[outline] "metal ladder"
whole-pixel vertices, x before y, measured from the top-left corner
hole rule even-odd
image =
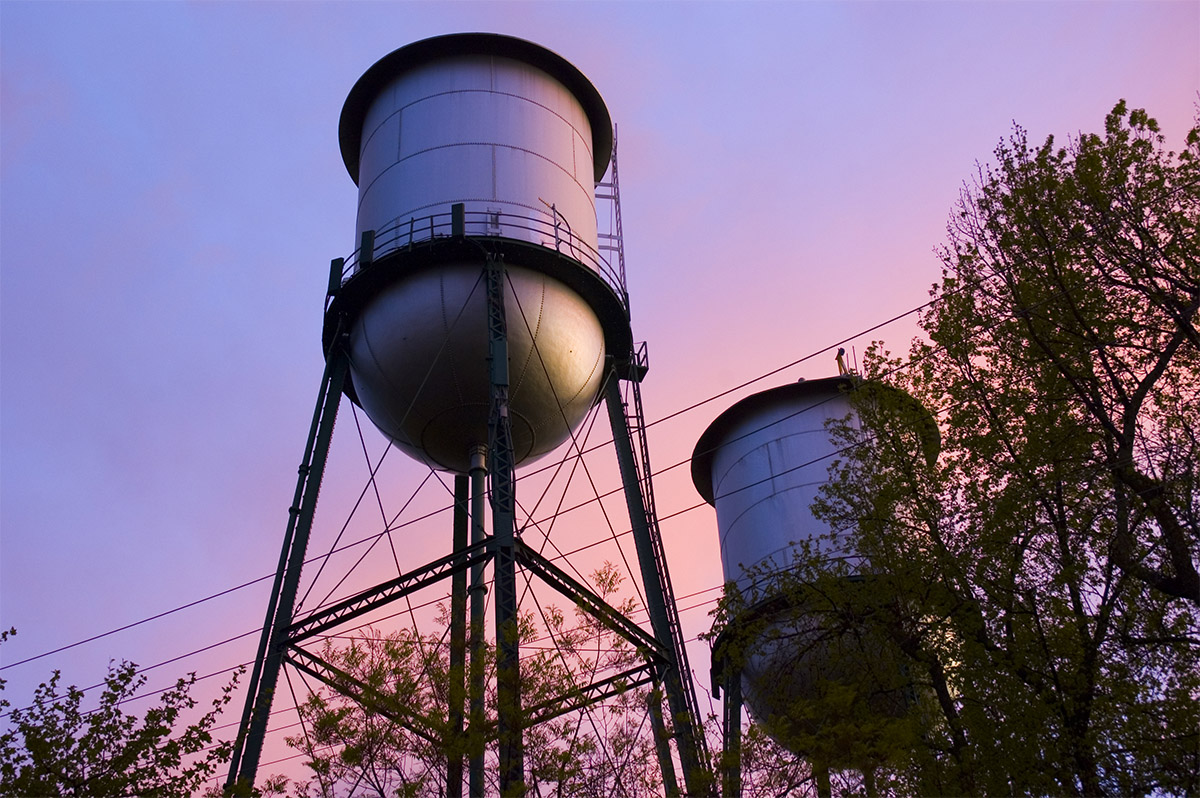
[[[610,173],[610,181],[598,183],[595,199],[609,201],[613,217],[612,229],[608,232],[598,231],[598,248],[601,253],[608,253],[615,256],[618,276],[625,303],[628,309],[628,296],[623,246],[623,233],[619,195],[617,148],[617,129],[614,124]]]
[[[628,388],[624,418],[634,449],[634,464],[645,511],[655,569],[663,589],[670,640],[679,677],[679,689],[688,718],[675,718],[677,736],[682,731],[687,740],[682,745],[691,747],[699,761],[697,765],[706,771],[711,760],[705,736],[693,679],[663,547],[654,494],[644,411],[640,389],[641,376],[649,369],[645,342],[635,346],[630,370],[636,377],[626,381]],[[617,132],[614,126],[610,180],[597,184],[596,199],[610,201],[614,229],[598,234],[599,250],[614,255],[625,301],[628,307],[620,201],[617,149]],[[690,783],[695,774],[686,774]],[[681,723],[688,728],[679,730]]]

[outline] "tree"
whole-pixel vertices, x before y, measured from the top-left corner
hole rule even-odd
[[[160,695],[159,702],[141,718],[122,712],[121,705],[135,694],[146,682],[133,663],[111,664],[96,710],[82,711],[84,692],[71,685],[61,694],[59,671],[36,689],[31,706],[8,713],[9,729],[0,735],[0,794],[39,796],[190,796],[198,793],[202,785],[231,754],[231,743],[214,743],[211,732],[237,681],[236,677],[198,720],[177,733],[176,726],[198,702],[188,694],[196,679],[193,673]],[[8,700],[0,700],[0,710],[9,707]]]
[[[934,343],[941,346],[969,391],[998,378],[1052,391],[1039,398],[1060,408],[1093,439],[1091,462],[1111,483],[1111,557],[1118,568],[1159,591],[1200,604],[1200,517],[1196,502],[1200,358],[1200,336],[1196,323],[1200,300],[1200,127],[1189,132],[1186,149],[1177,156],[1165,150],[1158,126],[1143,110],[1128,111],[1122,100],[1107,117],[1104,136],[1089,134],[1056,151],[1052,137],[1036,150],[1028,146],[1023,129],[996,151],[998,167],[986,170],[962,198],[941,257],[946,269],[937,304],[923,322]]]
[[[866,357],[864,385],[854,394],[860,424],[839,427],[843,454],[815,511],[849,538],[878,587],[879,604],[860,621],[891,640],[921,702],[918,747],[889,763],[891,783],[920,791],[1105,795],[1194,794],[1200,787],[1200,577],[1200,502],[1196,493],[1200,442],[1200,342],[1195,320],[1200,303],[1200,128],[1191,130],[1182,153],[1167,152],[1155,120],[1122,102],[1107,116],[1104,135],[1085,134],[1057,149],[1052,138],[1033,148],[1019,126],[961,195],[942,254],[943,278],[921,323],[930,341],[915,341],[904,363],[876,344]],[[939,418],[942,454],[934,463],[920,457],[915,412],[881,384],[904,389]],[[829,565],[809,560],[808,578],[818,581]],[[832,605],[845,606],[849,596],[831,587]]]
[[[314,775],[308,783],[295,786],[298,794],[323,796],[444,796],[448,758],[465,754],[476,746],[485,748],[489,791],[497,791],[493,728],[456,737],[449,730],[449,651],[444,638],[403,629],[382,633],[368,628],[347,644],[328,640],[319,656],[369,689],[376,703],[355,701],[328,687],[313,692],[299,706],[303,730],[287,742],[305,755]],[[528,794],[566,796],[653,795],[662,790],[647,707],[648,689],[628,689],[585,710],[563,714],[524,730]],[[553,606],[544,606],[539,625],[531,614],[522,615],[522,698],[526,711],[590,684],[599,675],[622,672],[641,656],[589,614],[578,609],[570,617]],[[591,577],[599,596],[611,601],[622,581],[619,571],[607,563]],[[494,646],[485,651],[488,717],[495,717]],[[626,615],[634,609],[628,600],[616,607]]]

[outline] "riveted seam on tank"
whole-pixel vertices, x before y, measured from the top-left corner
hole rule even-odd
[[[601,345],[597,352],[597,356],[587,376],[582,380],[578,389],[574,394],[567,399],[566,404],[569,405],[574,403],[582,395],[584,391],[591,382],[598,369],[600,369],[605,359],[605,352],[602,335]]]
[[[496,145],[494,144],[489,147],[491,164],[491,188],[492,200],[496,200],[499,198],[498,187],[498,175]]]
[[[541,108],[559,119],[575,132],[579,133],[578,127],[569,119],[551,107],[526,96],[510,92],[497,91],[493,89],[455,89],[427,95],[407,103],[397,109],[396,113],[428,100],[449,95],[477,93],[482,94],[493,94],[522,101]],[[592,150],[587,144],[586,137],[579,135],[584,141],[588,152],[589,158],[593,158]],[[580,106],[586,119],[587,111]],[[384,121],[394,114],[389,114]]]
[[[484,197],[458,197],[428,203],[413,207],[396,217],[397,221],[404,216],[415,217],[416,212],[432,208],[442,207],[446,205],[459,202],[464,203],[472,202],[479,203],[499,203],[534,211],[544,216],[548,216],[544,208],[527,203],[515,201],[510,199],[495,199]],[[380,230],[387,229],[381,226]]]
[[[550,164],[566,175],[570,180],[585,196],[590,203],[595,203],[594,188],[586,187],[579,182],[577,176],[555,161],[531,149],[514,145],[493,142],[479,141],[463,141],[443,144],[416,151],[399,159],[378,172],[368,185],[364,188],[360,188],[358,208],[361,209],[364,202],[376,183],[396,167],[418,156],[438,150],[459,147],[491,147],[493,154],[498,147],[514,151],[519,151],[538,158]],[[431,203],[435,205],[442,203]]]
[[[574,162],[574,142],[577,135],[582,141],[590,160],[594,160],[593,149],[588,143],[587,139],[573,122],[550,107],[525,96],[514,93],[480,89],[458,89],[449,91],[430,94],[405,104],[386,117],[380,123],[371,133],[368,139],[372,138],[385,122],[394,116],[399,117],[405,110],[425,101],[440,97],[458,94],[478,93],[491,94],[513,98],[541,108],[562,121],[572,133],[573,164],[570,176],[575,183],[583,189],[576,176],[576,166]],[[438,148],[434,147],[417,151],[407,156],[401,157],[398,149],[396,165],[416,155]],[[360,191],[360,195],[365,194],[378,178],[394,165],[380,172],[367,188]],[[510,145],[498,145],[516,149],[520,149],[555,163],[541,154]],[[366,146],[365,141],[360,147],[360,161]],[[484,142],[462,142],[468,144],[481,144]],[[589,199],[594,200],[592,192],[588,191]],[[455,143],[441,146],[457,146]],[[397,124],[400,125],[402,120],[398,119]]]
[[[605,147],[605,161],[602,165],[593,154],[594,182],[601,179],[608,162],[608,154],[611,149],[611,118],[603,101],[590,81],[572,65],[555,54],[547,63],[539,52],[536,59],[530,60],[522,54],[512,55],[510,59],[526,69],[530,68],[543,73],[565,90],[583,112],[595,138]],[[362,122],[369,110],[387,92],[397,93],[398,80],[408,68],[415,65],[404,62],[406,69],[395,70],[395,58],[385,58],[370,69],[356,84],[343,110],[338,136],[344,143],[354,132],[346,129],[346,123],[357,118],[360,136]],[[358,163],[349,161],[343,146],[343,156],[354,181],[358,183]],[[391,66],[390,83],[384,84],[384,66]],[[531,101],[527,96],[517,95],[520,100]],[[494,83],[489,82],[488,92],[495,89]],[[495,56],[508,61],[509,56]],[[457,92],[471,89],[456,89]]]
[[[361,167],[363,156],[372,140],[386,125],[394,116],[397,120],[397,142],[399,142],[402,126],[401,109],[400,109],[381,120],[370,132],[371,133],[360,141],[359,150],[359,162]],[[400,153],[399,143],[397,145],[397,158]]]
[[[580,381],[579,387],[574,394],[560,402],[560,410],[566,407],[573,405],[580,397],[591,382],[593,377],[605,361],[605,350],[602,332],[601,341],[601,345],[598,350],[596,359],[593,364],[592,368],[584,379]],[[602,392],[597,391],[596,398],[598,399]]]
[[[768,590],[773,576],[780,571],[787,570],[792,563],[788,561],[780,565],[776,560],[776,555],[789,554],[789,560],[795,560],[796,541],[792,541],[787,544],[778,547],[763,556],[755,563],[748,567],[743,563],[738,563],[742,571],[740,578],[749,580],[750,584],[739,589],[744,590],[748,589],[753,590],[759,589],[765,582]],[[753,574],[748,572],[761,564],[769,565],[768,573]]]
[[[732,519],[728,520],[724,535],[725,538],[732,534],[735,527],[746,515],[764,503],[788,493],[817,485],[825,484],[825,480],[816,480],[814,481],[791,485],[781,490],[772,488],[769,494],[744,507],[738,515]],[[799,541],[789,541],[788,547],[795,546]],[[805,540],[813,540],[813,536],[807,536]]]
[[[807,429],[794,432],[764,442],[747,451],[727,465],[719,476],[713,475],[713,500],[747,489],[753,485],[747,485],[724,494],[720,493],[720,487],[736,467],[746,462],[753,454],[766,450],[769,471],[772,488],[776,479],[785,475],[798,472],[814,465],[822,459],[833,456],[834,451],[810,462],[776,472],[772,464],[770,445],[801,436],[824,435],[824,429]],[[771,427],[791,419],[791,415],[773,421],[735,439],[722,443],[719,447],[725,447],[752,434],[758,434]],[[766,484],[765,480],[753,484]],[[714,457],[714,469],[716,464]]]
[[[527,427],[532,432],[536,432],[555,422],[562,421],[569,430],[572,426],[566,417],[566,409],[571,407],[588,386],[597,369],[604,363],[605,357],[603,336],[598,350],[597,357],[589,374],[581,381],[577,390],[569,397],[564,400],[556,391],[552,380],[549,385],[559,411],[556,417],[546,417],[536,426],[526,420]],[[513,396],[515,397],[520,382],[537,353],[537,331],[532,332],[533,344],[522,368],[518,379],[513,382]],[[542,291],[536,329],[540,330],[545,308],[547,275],[541,274],[543,290]],[[528,332],[529,326],[526,316],[518,298],[517,304]],[[516,298],[515,287],[513,293]]]
[[[574,146],[576,137],[582,142],[590,163],[594,161],[594,149],[589,142],[590,137],[584,135],[574,123],[552,108],[529,98],[514,93],[480,89],[460,89],[427,95],[401,106],[382,120],[360,144],[359,151],[359,161],[361,166],[362,156],[369,142],[389,119],[397,116],[398,140],[402,137],[402,117],[403,111],[427,100],[455,94],[482,93],[508,97],[522,101],[543,109],[563,122],[571,132],[573,161],[572,166],[572,177],[577,173],[577,164],[575,160]],[[404,160],[397,149],[397,162]],[[589,175],[594,170],[589,167]]]

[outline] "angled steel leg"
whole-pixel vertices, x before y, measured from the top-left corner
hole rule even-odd
[[[616,371],[610,371],[606,381],[605,396],[624,488],[653,632],[658,641],[672,652],[671,662],[664,668],[663,681],[683,770],[687,795],[706,795],[711,788],[707,765],[702,759],[703,741],[698,736],[699,717],[691,708],[692,702],[688,700],[689,685],[683,683],[691,674],[682,673],[679,664],[686,659],[681,637],[672,623],[669,611],[675,603],[665,571],[666,565],[661,555],[661,542],[654,539],[658,532],[656,520],[649,511],[634,458],[632,437]]]
[[[225,788],[228,793],[249,794],[255,780],[272,701],[282,663],[288,628],[292,622],[295,600],[340,399],[348,370],[348,357],[337,335],[329,353],[302,463],[294,499],[289,511],[289,519],[255,664],[248,687],[247,698]]]

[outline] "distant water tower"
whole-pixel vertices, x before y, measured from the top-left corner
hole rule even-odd
[[[620,675],[621,688],[649,684],[665,689],[678,752],[690,793],[700,790],[706,754],[675,606],[653,509],[638,383],[647,368],[633,347],[622,257],[610,264],[598,243],[595,192],[614,157],[614,132],[606,105],[587,78],[562,57],[534,43],[496,34],[464,33],[423,40],[394,51],[368,69],[349,92],[338,127],[342,158],[359,190],[355,253],[331,266],[323,334],[326,369],[228,783],[253,784],[279,668],[287,661],[341,690],[344,684],[301,644],[318,632],[441,578],[453,578],[450,641],[451,668],[470,672],[470,685],[449,685],[451,733],[490,728],[499,745],[501,792],[519,792],[524,777],[519,645],[516,638],[518,564],[589,611],[646,656],[640,671]],[[455,554],[307,618],[293,618],[296,588],[339,399],[344,392],[398,448],[435,469],[455,473]],[[653,633],[643,632],[515,536],[515,469],[562,445],[602,398],[608,405]],[[471,637],[471,668],[465,669],[467,572],[472,575],[471,628],[483,629],[484,566],[493,566],[499,718],[490,727],[483,720],[482,640]],[[482,794],[482,752],[470,754],[470,793]],[[462,795],[462,761],[448,765],[447,794]],[[576,704],[612,693],[615,683],[581,687]],[[669,749],[658,748],[666,785],[675,791]],[[668,738],[660,705],[650,712],[661,740]],[[619,382],[628,385],[634,408],[624,406]],[[485,503],[491,499],[491,535],[485,529]],[[616,201],[615,160],[608,190]]]
[[[692,479],[700,495],[716,509],[724,578],[744,601],[744,609],[727,623],[714,645],[714,691],[724,690],[726,747],[737,752],[743,702],[763,728],[783,746],[811,758],[814,752],[797,746],[797,738],[821,735],[821,720],[808,717],[799,703],[814,699],[828,683],[854,684],[871,694],[864,711],[889,717],[905,713],[908,698],[905,680],[897,673],[887,645],[882,640],[838,633],[822,617],[821,601],[805,589],[802,577],[792,573],[795,563],[841,561],[847,590],[868,594],[874,589],[870,574],[863,570],[854,551],[833,531],[812,515],[811,506],[828,478],[828,469],[839,452],[829,422],[858,422],[850,397],[862,382],[856,376],[843,376],[798,382],[763,391],[739,401],[716,418],[700,437],[692,457]],[[828,769],[861,766],[852,756],[830,758],[827,750],[813,766],[827,793]],[[738,793],[737,771],[726,773],[726,794]],[[921,436],[936,451],[936,427],[932,427]],[[884,389],[914,405],[905,393]]]

